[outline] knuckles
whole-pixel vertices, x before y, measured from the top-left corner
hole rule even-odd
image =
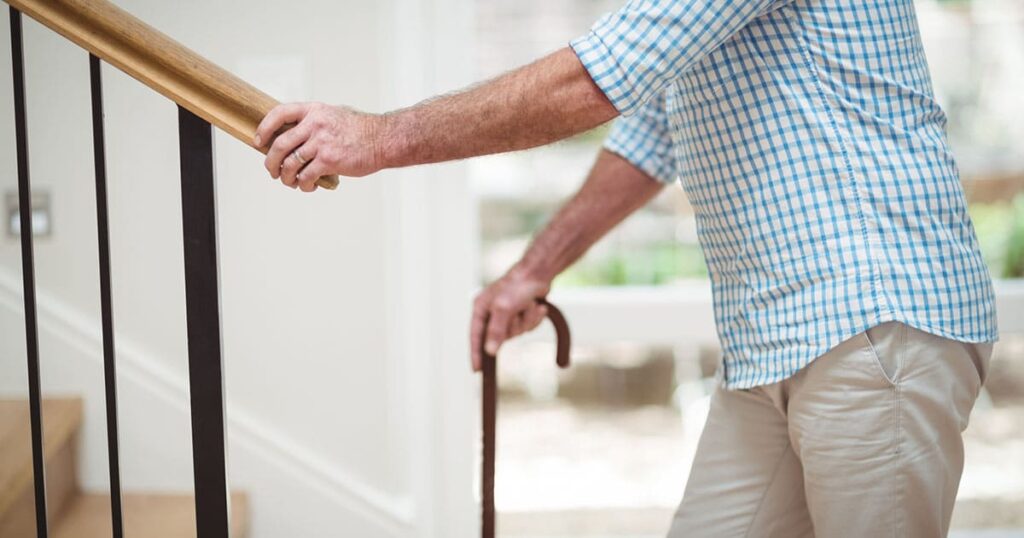
[[[285,158],[282,164],[283,173],[293,174],[298,167],[298,162],[293,158]]]
[[[303,131],[310,135],[305,145],[317,148],[314,159],[322,173],[337,173],[350,177],[364,177],[378,171],[361,140],[351,138],[353,133],[361,132],[361,115],[353,110],[318,102],[304,103],[304,111],[301,121]],[[298,174],[300,182],[315,180],[311,172],[301,170],[302,166],[291,162],[287,155],[290,148],[284,146],[298,136],[298,132],[280,136],[270,144],[264,166],[272,176]],[[271,128],[279,127],[286,110],[280,107],[275,109],[265,118],[258,131],[264,140],[268,138],[267,133]],[[510,303],[506,308],[513,308]]]
[[[510,312],[514,310],[516,305],[514,301],[506,296],[502,296],[494,301],[494,309],[504,312]]]
[[[325,164],[331,167],[338,167],[341,163],[342,157],[340,152],[332,148],[326,148],[321,150],[321,152],[317,155],[323,160]]]
[[[327,126],[327,122],[326,118],[321,115],[314,112],[308,116],[306,120],[310,126],[316,129],[321,129]]]

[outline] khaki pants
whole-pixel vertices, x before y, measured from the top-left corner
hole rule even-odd
[[[840,344],[791,378],[771,385],[740,391],[717,390],[712,397],[710,411],[682,502],[673,521],[669,538],[716,537],[922,538],[946,536],[963,466],[963,446],[961,436],[986,375],[992,344],[969,344],[938,337],[893,321],[877,326]]]

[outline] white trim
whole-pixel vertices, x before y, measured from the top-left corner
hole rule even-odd
[[[429,497],[424,496],[423,485],[431,480],[430,462],[433,458],[429,443],[433,402],[426,388],[430,374],[418,368],[429,359],[430,327],[423,321],[429,319],[429,282],[424,282],[423,268],[429,265],[429,235],[426,224],[429,215],[423,201],[426,194],[425,185],[429,180],[421,169],[384,174],[381,205],[385,213],[385,257],[382,261],[389,286],[383,292],[385,305],[388,377],[390,423],[399,447],[409,447],[402,453],[392,455],[392,460],[400,463],[415,501],[412,519],[416,536],[425,536],[430,524]],[[407,101],[410,93],[422,88],[420,67],[422,59],[419,49],[422,45],[418,23],[421,19],[421,2],[396,0],[390,12],[381,17],[382,49],[387,51],[382,64],[395,67],[382,75],[392,93],[385,96],[385,108],[392,108]]]
[[[471,283],[475,281],[475,224],[467,174],[460,164],[412,168],[385,174],[384,196],[387,282],[393,283],[386,291],[392,408],[404,414],[391,422],[402,427],[397,438],[405,440],[404,465],[416,503],[415,536],[422,538],[443,538],[472,535],[478,522],[473,493],[474,433],[477,419],[473,377],[469,373],[465,336],[468,325],[462,318],[471,300]],[[382,21],[380,49],[386,51],[381,62],[391,70],[383,75],[392,91],[383,97],[382,109],[406,106],[469,81],[469,45],[473,0],[396,0]]]

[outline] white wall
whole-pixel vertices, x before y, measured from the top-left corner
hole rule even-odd
[[[251,494],[254,536],[459,536],[470,535],[475,521],[472,490],[475,415],[474,380],[466,371],[464,333],[474,269],[472,206],[459,165],[398,171],[343,184],[337,192],[305,196],[269,182],[260,155],[224,134],[216,136],[223,320],[232,484]],[[112,68],[104,69],[115,310],[119,349],[123,482],[127,490],[187,491],[191,481],[177,138],[175,106]],[[117,4],[283,100],[315,99],[375,110],[391,108],[464,83],[470,14],[467,0],[315,0],[238,2],[122,0]],[[87,64],[85,53],[32,21],[26,20],[28,108],[33,183],[53,196],[54,236],[37,242],[44,392],[81,394],[88,401],[81,478],[88,490],[107,489],[101,367],[98,343],[98,283]],[[0,389],[6,394],[24,393],[23,327],[19,308],[20,256],[17,240],[5,238],[0,241]],[[0,85],[0,190],[15,189],[8,24],[2,24]]]

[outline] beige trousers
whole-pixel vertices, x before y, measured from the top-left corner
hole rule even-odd
[[[715,392],[683,500],[674,518],[669,538],[716,537],[924,538],[946,536],[963,466],[962,433],[986,375],[992,344],[968,344],[947,339],[890,321],[843,342],[788,380],[749,390]]]

